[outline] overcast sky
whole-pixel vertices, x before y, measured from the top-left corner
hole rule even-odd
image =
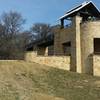
[[[3,12],[7,12],[11,10],[14,11],[20,12],[22,15],[26,20],[26,21],[25,29],[29,29],[27,28],[31,27],[32,24],[38,22],[48,23],[52,25],[57,23],[57,19],[73,7],[87,0],[0,0],[0,16]],[[100,10],[100,0],[92,0],[97,6]]]

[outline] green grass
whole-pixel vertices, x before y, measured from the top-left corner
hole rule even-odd
[[[65,71],[63,70],[50,67],[41,65],[34,63],[29,63],[22,61],[0,61],[0,100],[100,100],[100,77],[95,77],[82,74],[78,74],[71,72]]]

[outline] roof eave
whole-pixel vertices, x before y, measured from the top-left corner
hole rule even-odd
[[[89,4],[92,3],[98,11],[100,14],[100,11],[92,1],[90,1],[87,3],[82,4],[82,6],[76,9],[69,13],[67,13],[59,18],[59,20],[61,20],[68,17],[70,15],[75,12],[76,12]],[[74,9],[74,8],[73,7],[73,9]]]

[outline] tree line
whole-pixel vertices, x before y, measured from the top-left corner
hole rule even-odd
[[[47,35],[52,33],[52,28],[49,24],[41,23],[36,23],[31,26],[29,30],[23,30],[23,25],[24,25],[26,21],[22,16],[21,14],[15,11],[9,11],[11,12],[4,13],[1,15],[0,22],[0,59],[23,59],[24,57],[25,50],[25,46],[29,43],[38,39],[44,38],[45,39]]]

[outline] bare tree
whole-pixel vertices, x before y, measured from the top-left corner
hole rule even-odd
[[[21,45],[20,43],[20,45],[22,50],[24,51],[25,50],[25,46],[30,43],[32,42],[31,37],[31,32],[29,31],[25,31],[23,32],[19,35],[18,36],[20,37],[18,37],[20,40]]]
[[[5,32],[6,36],[9,36],[7,37],[11,36],[12,37],[14,35],[19,34],[17,33],[21,30],[22,26],[22,23],[23,25],[25,21],[22,17],[21,14],[14,11],[14,12],[11,11],[7,13],[3,13],[1,19],[1,23],[5,28]]]
[[[0,50],[0,54],[1,58],[4,57],[2,58],[9,59],[13,59],[15,58],[16,60],[17,55],[20,54],[20,48],[19,48],[21,44],[21,42],[18,35],[21,33],[22,25],[23,25],[25,21],[22,17],[20,13],[9,11],[11,12],[5,13],[3,13],[1,18],[0,31],[0,47],[1,45]]]
[[[37,23],[33,25],[31,29],[32,35],[35,39],[45,38],[50,32],[51,30],[50,25],[42,23]]]

